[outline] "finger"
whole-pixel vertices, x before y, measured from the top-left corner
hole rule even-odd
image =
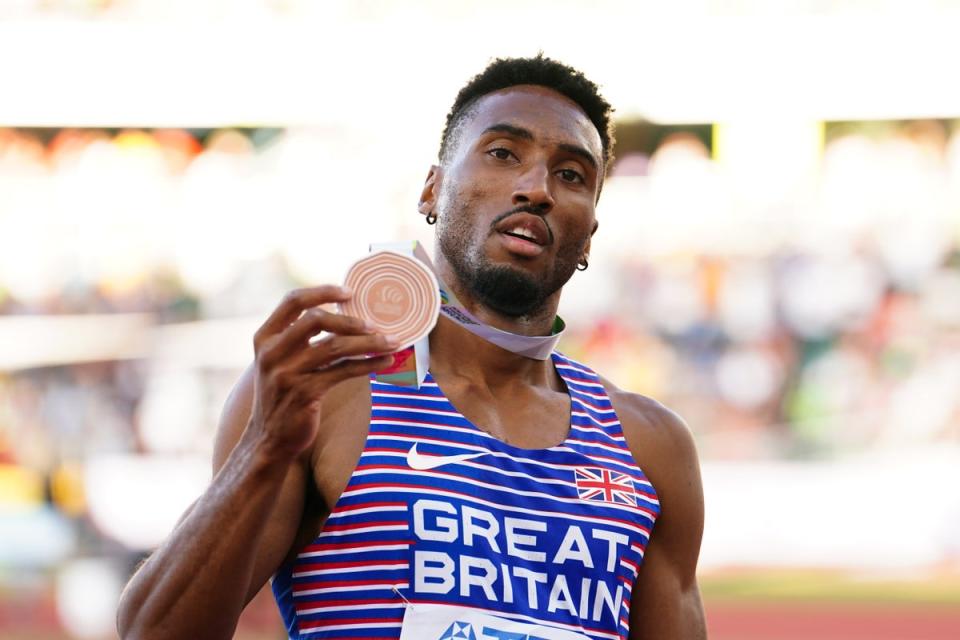
[[[356,336],[344,336],[334,335],[328,336],[311,345],[297,356],[295,361],[291,362],[291,369],[300,372],[306,372],[329,367],[344,359],[357,358],[371,354],[388,354],[397,350],[401,345],[394,337],[377,334]]]
[[[335,384],[354,377],[368,376],[379,371],[383,371],[392,365],[396,354],[388,354],[362,359],[350,359],[339,362],[322,370],[310,373],[309,394],[320,395]]]
[[[271,314],[257,332],[258,338],[262,339],[280,332],[296,320],[304,310],[331,302],[342,302],[347,300],[352,296],[352,292],[347,288],[334,285],[321,286],[298,289],[289,292]]]
[[[355,317],[330,312],[320,308],[313,308],[306,311],[282,333],[276,341],[268,347],[262,358],[270,362],[274,362],[295,351],[306,349],[311,338],[323,332],[339,335],[361,335],[373,333],[374,328],[362,319]]]

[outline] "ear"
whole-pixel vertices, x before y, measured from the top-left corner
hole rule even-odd
[[[436,165],[432,165],[429,170],[421,193],[418,205],[418,211],[423,215],[429,215],[433,210],[436,203],[440,183],[442,176],[442,169]]]

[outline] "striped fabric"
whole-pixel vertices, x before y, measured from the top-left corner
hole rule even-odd
[[[567,385],[571,401],[571,429],[565,442],[547,449],[529,450],[508,445],[475,427],[455,409],[429,375],[419,391],[371,381],[373,407],[369,436],[355,472],[318,537],[274,577],[273,589],[291,638],[390,640],[399,639],[406,603],[433,603],[463,606],[515,621],[574,631],[596,640],[627,638],[630,595],[659,507],[655,491],[630,454],[611,403],[595,373],[555,352],[552,361]]]

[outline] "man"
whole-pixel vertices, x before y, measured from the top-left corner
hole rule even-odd
[[[323,310],[320,305],[347,300],[351,293],[333,285],[292,291],[254,336],[256,359],[227,401],[215,446],[215,478],[168,539],[133,577],[121,600],[117,623],[123,638],[229,638],[245,605],[270,579],[292,638],[613,638],[702,639],[706,633],[695,573],[703,522],[702,492],[692,435],[677,416],[650,399],[623,391],[556,352],[534,359],[493,344],[442,315],[430,337],[430,374],[421,389],[397,387],[369,379],[392,362],[392,355],[344,360],[345,355],[388,354],[399,346],[356,319]],[[578,268],[586,269],[598,198],[610,155],[609,106],[581,73],[547,58],[497,60],[462,89],[447,119],[438,164],[429,170],[418,211],[436,224],[436,272],[473,316],[522,340],[552,333],[561,287]]]

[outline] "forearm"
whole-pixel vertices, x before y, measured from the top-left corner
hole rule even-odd
[[[630,640],[706,640],[706,624],[702,600],[695,579],[680,581],[676,575],[661,575],[655,580],[647,580],[638,585],[631,603]],[[642,574],[650,568],[645,566],[640,569]]]
[[[690,640],[706,640],[707,636],[706,623],[702,600],[697,586],[695,582],[682,590],[674,600],[676,606],[664,608],[664,619],[660,621],[663,627],[653,637],[665,639]]]
[[[208,638],[231,638],[240,614],[246,603],[257,556],[258,546],[290,467],[287,463],[274,460],[256,443],[243,439],[209,487],[170,536],[133,577],[124,592],[118,610],[118,629],[123,639],[151,639],[197,637]]]
[[[683,619],[684,631],[681,637],[693,640],[707,640],[707,628],[703,602],[698,588],[695,585],[692,590],[687,593],[684,602],[684,610]]]

